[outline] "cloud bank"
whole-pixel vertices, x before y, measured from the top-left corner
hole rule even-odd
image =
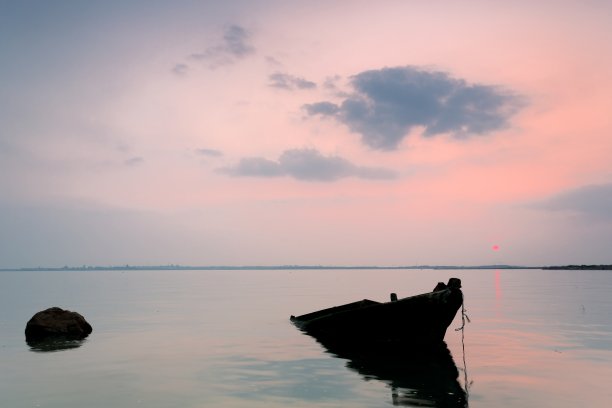
[[[568,211],[578,213],[592,219],[612,221],[612,183],[605,184],[589,185],[570,190],[555,196],[544,202],[538,204],[538,208],[543,208],[552,211]]]
[[[336,156],[325,156],[314,149],[292,149],[284,151],[277,161],[256,157],[243,158],[236,166],[219,170],[220,172],[236,177],[260,177],[269,178],[274,177],[289,176],[302,181],[330,182],[349,177],[373,180],[384,180],[393,179],[397,176],[393,171],[381,168],[358,166],[343,158]]]
[[[309,115],[329,116],[346,125],[352,132],[360,134],[362,142],[373,149],[384,150],[395,150],[414,127],[423,127],[423,136],[430,137],[445,134],[449,134],[457,138],[464,138],[474,135],[483,135],[508,127],[510,117],[522,106],[521,98],[494,86],[468,83],[464,80],[455,78],[444,72],[430,71],[410,66],[365,71],[353,76],[350,82],[353,92],[348,94],[340,104],[327,101],[303,105],[305,112]]]

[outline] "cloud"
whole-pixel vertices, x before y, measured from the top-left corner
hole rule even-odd
[[[281,89],[291,90],[296,89],[313,89],[317,87],[316,83],[310,81],[303,78],[296,77],[285,73],[277,72],[270,75],[269,78],[270,82],[269,86]]]
[[[248,32],[242,27],[235,25],[231,25],[226,30],[223,37],[224,41],[224,50],[237,57],[243,57],[254,52],[254,47],[248,44],[249,36]]]
[[[338,114],[340,111],[340,107],[334,103],[328,102],[319,102],[317,103],[304,105],[304,109],[305,109],[308,115],[314,115],[319,114],[324,115],[328,115],[332,116]]]
[[[351,131],[361,135],[362,142],[372,148],[380,150],[395,150],[414,127],[423,127],[423,136],[430,137],[443,134],[450,134],[458,139],[476,135],[484,135],[507,127],[509,119],[522,105],[522,98],[494,86],[468,83],[464,80],[455,78],[444,72],[430,71],[410,66],[365,71],[353,76],[350,82],[353,92],[346,95],[340,104],[336,104],[328,101],[303,105],[304,109],[308,115],[318,115],[329,116],[348,126]]]
[[[336,91],[338,88],[336,84],[336,83],[342,79],[343,78],[339,75],[335,75],[325,79],[323,86],[326,89]]]
[[[140,157],[135,156],[137,157],[132,157],[124,161],[124,164],[128,166],[135,166],[139,165],[144,162],[144,158]]]
[[[231,25],[225,29],[221,43],[207,48],[202,52],[194,53],[190,55],[190,59],[205,63],[211,70],[217,67],[234,63],[238,60],[248,56],[254,53],[255,49],[250,43],[250,33],[242,27],[237,25]]]
[[[605,184],[589,185],[570,190],[554,196],[547,200],[536,204],[536,208],[541,208],[552,211],[566,211],[580,214],[589,218],[601,220],[603,219],[612,221],[612,183]]]
[[[221,151],[213,149],[202,148],[200,149],[196,149],[196,152],[201,155],[211,157],[220,157],[224,155]]]
[[[283,170],[281,165],[277,162],[263,158],[255,157],[248,157],[240,160],[240,162],[234,167],[230,168],[220,169],[220,172],[233,176],[240,177],[277,177],[286,175],[286,172]]]
[[[266,56],[265,59],[266,62],[270,65],[274,67],[282,67],[283,64],[277,59],[271,56]]]
[[[236,177],[274,177],[289,176],[301,181],[312,181],[329,182],[349,177],[374,180],[384,180],[393,179],[397,176],[393,171],[381,168],[358,166],[343,158],[336,156],[325,156],[314,149],[291,149],[283,152],[277,161],[257,157],[243,158],[235,167],[220,169],[220,172]]]
[[[342,85],[343,79],[340,75],[333,75],[335,76],[328,77],[323,81],[322,88],[326,90],[330,95],[333,95],[338,98],[348,98],[351,94],[342,89]]]
[[[177,63],[172,69],[172,73],[173,73],[178,76],[185,76],[188,72],[189,68],[187,64],[181,63]]]

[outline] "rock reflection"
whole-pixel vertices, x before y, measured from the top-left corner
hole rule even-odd
[[[77,348],[82,346],[82,344],[87,340],[83,339],[77,339],[61,336],[52,336],[44,339],[34,340],[26,340],[26,342],[30,348],[31,351],[36,352],[54,352]]]
[[[447,345],[444,343],[438,347],[418,351],[395,348],[373,352],[340,348],[332,344],[322,344],[329,352],[339,358],[347,359],[347,368],[360,374],[366,382],[373,379],[383,382],[391,388],[392,403],[396,406],[429,407],[447,407],[464,408],[468,406],[468,396],[458,380],[459,372]]]

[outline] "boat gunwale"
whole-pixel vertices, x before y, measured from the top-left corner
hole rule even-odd
[[[433,295],[442,292],[447,292],[450,294],[456,291],[461,292],[459,288],[446,287],[441,289],[402,298],[395,301],[379,302],[368,299],[353,302],[346,304],[323,309],[298,316],[291,316],[291,321],[295,324],[300,326],[318,320],[324,319],[331,316],[339,316],[356,312],[377,308],[386,308],[390,306],[394,307],[399,308],[407,303],[415,302],[425,298],[433,299],[444,296],[443,294]],[[397,305],[395,307],[391,305]]]

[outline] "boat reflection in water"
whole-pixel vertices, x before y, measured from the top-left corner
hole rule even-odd
[[[301,330],[314,338],[332,354],[348,360],[347,367],[363,376],[365,380],[376,379],[387,383],[392,389],[393,405],[445,407],[466,407],[468,398],[458,381],[458,370],[443,338],[447,330],[463,303],[460,278],[450,278],[448,284],[438,283],[433,291],[401,299],[392,293],[390,302],[381,303],[367,299],[298,316],[291,316],[291,321]]]
[[[448,407],[463,408],[468,406],[468,396],[458,380],[459,372],[447,345],[443,343],[425,350],[400,350],[396,348],[365,353],[361,350],[357,350],[338,346],[332,343],[324,344],[319,341],[329,353],[336,357],[348,360],[346,366],[351,370],[360,374],[365,381],[376,380],[383,382],[390,387],[392,395],[392,404],[396,406],[429,407]]]

